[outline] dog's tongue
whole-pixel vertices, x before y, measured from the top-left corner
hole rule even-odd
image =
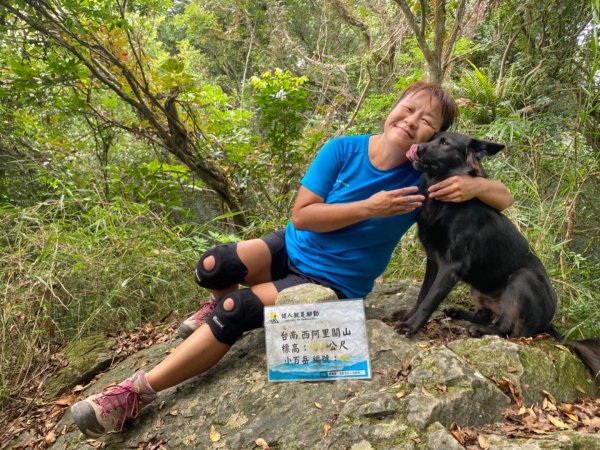
[[[407,159],[411,161],[412,162],[418,159],[417,154],[417,147],[419,147],[415,144],[413,144],[409,149],[406,154]]]

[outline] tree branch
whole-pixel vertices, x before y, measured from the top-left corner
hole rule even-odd
[[[371,47],[372,36],[367,25],[359,20],[352,12],[348,10],[344,4],[339,0],[330,0],[330,1],[339,13],[343,20],[350,25],[358,29],[363,37],[367,45],[367,49]]]

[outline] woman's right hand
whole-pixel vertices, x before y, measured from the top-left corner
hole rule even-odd
[[[421,206],[425,198],[421,195],[413,195],[418,191],[418,187],[409,187],[396,190],[378,192],[367,199],[351,203],[325,204],[323,198],[312,192],[302,185],[298,193],[292,213],[292,222],[297,230],[308,230],[318,232],[327,232],[337,230],[364,220],[375,217],[387,217],[399,214],[406,214]]]
[[[381,191],[371,196],[367,201],[367,206],[372,217],[387,217],[399,214],[404,214],[409,213],[420,207],[425,199],[424,195],[416,194],[419,189],[415,186],[411,186],[405,188],[389,191]]]

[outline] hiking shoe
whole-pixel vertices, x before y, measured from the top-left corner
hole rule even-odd
[[[118,385],[105,388],[101,393],[93,395],[74,404],[70,410],[75,423],[81,432],[91,437],[98,437],[112,431],[121,431],[126,420],[137,417],[141,408],[155,400],[157,395],[147,382],[144,370],[139,370],[135,374]]]
[[[197,329],[201,326],[212,313],[216,307],[216,301],[212,299],[202,303],[195,313],[193,314],[184,321],[182,323],[178,330],[178,333],[181,338],[185,340],[188,337]]]

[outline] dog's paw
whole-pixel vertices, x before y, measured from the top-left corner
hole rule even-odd
[[[468,334],[472,337],[480,337],[484,335],[485,334],[481,328],[476,325],[474,325],[467,328],[467,330]]]
[[[450,308],[444,308],[443,311],[446,316],[453,319],[457,319],[457,318],[461,317],[462,311],[460,308],[448,307]]]
[[[395,331],[399,334],[401,334],[407,337],[411,337],[415,335],[419,329],[415,329],[409,322],[401,321],[397,321],[393,323],[393,327]]]
[[[392,325],[395,331],[399,334],[405,334],[407,333],[409,329],[409,324],[401,320],[396,320]]]
[[[397,310],[392,313],[391,317],[393,321],[399,321],[406,322],[411,317],[412,313],[412,309],[408,308],[404,309],[401,309]]]

